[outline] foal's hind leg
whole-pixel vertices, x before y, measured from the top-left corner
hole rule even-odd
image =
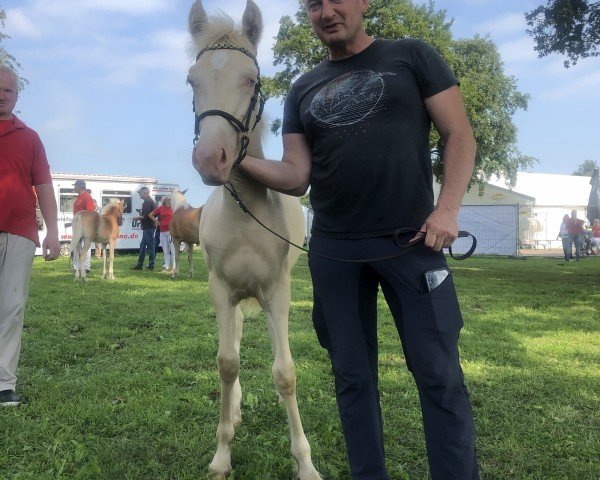
[[[219,330],[219,345],[217,360],[221,384],[221,402],[220,417],[216,435],[217,439],[217,450],[208,468],[215,478],[219,480],[224,479],[231,470],[231,444],[234,434],[234,425],[232,415],[233,401],[236,395],[236,386],[239,382],[238,378],[240,361],[239,352],[236,346],[236,307],[231,305],[228,293],[221,281],[213,273],[209,278],[209,287],[212,300],[216,313]]]
[[[175,265],[174,265],[172,277],[176,277],[179,273],[180,263],[179,259],[180,255],[180,249],[181,243],[182,242],[177,239],[173,238],[174,249],[175,257]]]
[[[91,239],[84,238],[83,245],[79,253],[79,270],[80,278],[85,282],[87,282],[86,270],[86,266],[85,266],[87,254],[91,246]]]
[[[267,316],[275,359],[272,369],[273,376],[277,390],[285,406],[290,430],[291,451],[297,463],[298,469],[296,478],[300,480],[323,480],[313,465],[311,457],[311,449],[303,429],[298,408],[296,394],[296,380],[295,367],[289,346],[288,327],[290,296],[290,286],[289,279],[282,279],[272,293],[271,298],[267,301],[261,300],[261,304]]]

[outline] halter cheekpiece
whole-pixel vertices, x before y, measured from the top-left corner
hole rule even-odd
[[[238,157],[234,163],[234,166],[239,165],[246,155],[249,142],[248,133],[255,129],[262,116],[265,100],[265,98],[261,90],[260,68],[254,54],[248,50],[242,47],[223,43],[218,43],[204,48],[196,55],[196,62],[201,55],[207,51],[214,50],[235,50],[240,52],[252,59],[257,69],[257,82],[254,89],[247,112],[241,121],[237,118],[229,113],[224,111],[215,109],[202,112],[199,115],[195,114],[194,145],[197,141],[200,133],[200,123],[205,117],[212,116],[220,116],[224,118],[236,129],[242,134],[240,150]],[[254,123],[251,130],[249,128],[251,117],[258,103],[259,108]],[[195,99],[193,99],[193,110],[196,114],[195,105]]]

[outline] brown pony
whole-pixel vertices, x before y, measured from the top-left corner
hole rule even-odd
[[[194,275],[193,265],[193,250],[194,244],[199,244],[199,227],[202,211],[202,207],[194,208],[187,203],[183,194],[184,192],[176,192],[171,195],[171,206],[173,213],[169,227],[169,231],[172,237],[175,251],[175,267],[173,277],[179,275],[180,259],[179,261],[181,243],[185,242],[187,249],[189,268],[188,274],[190,278]]]
[[[114,260],[114,251],[119,232],[119,226],[122,225],[122,215],[125,207],[125,203],[123,199],[111,199],[109,203],[104,207],[101,214],[95,211],[80,211],[74,217],[72,223],[73,233],[70,248],[74,255],[79,255],[79,270],[75,270],[75,280],[81,279],[85,282],[87,279],[85,269],[85,260],[87,252],[93,241],[102,244],[103,258],[103,278],[114,280],[113,268]],[[109,262],[107,271],[107,262],[106,247],[107,243],[109,247]]]

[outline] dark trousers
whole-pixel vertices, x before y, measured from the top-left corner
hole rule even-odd
[[[573,245],[575,246],[575,250],[576,258],[578,261],[581,255],[580,240],[580,236],[578,235],[569,235],[568,240],[569,238],[568,249],[568,250],[570,254],[570,258],[572,259],[572,249]]]
[[[414,377],[419,393],[432,480],[479,480],[475,449],[475,431],[469,398],[459,361],[457,345],[462,319],[451,274],[432,292],[427,291],[424,275],[426,271],[447,268],[444,256],[421,245],[409,253],[393,260],[362,263],[344,263],[308,255],[314,291],[313,322],[321,345],[327,349],[332,363],[339,413],[346,441],[351,474],[354,480],[389,480],[384,458],[383,431],[378,389],[377,294],[380,285],[396,323],[408,367]],[[339,258],[358,259],[386,256],[398,251],[391,237],[351,240],[339,240],[312,236],[309,251]]]
[[[149,259],[148,267],[153,267],[155,260],[154,235],[155,228],[148,229],[142,230],[142,239],[140,244],[140,248],[139,255],[137,263],[138,266],[142,267],[145,258],[146,250],[148,251]]]

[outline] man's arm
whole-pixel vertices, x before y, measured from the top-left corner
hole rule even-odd
[[[306,137],[302,134],[290,134],[283,134],[283,157],[281,161],[277,161],[261,159],[247,155],[240,165],[243,171],[261,183],[269,188],[289,195],[300,196],[307,191],[310,179],[310,171],[312,163],[312,155]]]
[[[42,243],[42,252],[44,257],[47,261],[56,259],[60,253],[60,245],[58,237],[57,214],[57,206],[52,183],[38,185],[35,187],[36,193],[40,207],[41,212],[45,222],[47,230],[47,234]]]
[[[458,225],[457,218],[459,209],[473,172],[475,158],[476,146],[472,130],[467,118],[461,94],[457,86],[453,86],[437,94],[425,99],[426,108],[445,146],[443,157],[444,161],[443,166],[444,170],[441,190],[436,207],[420,230],[425,230],[425,245],[438,251],[442,248],[450,246],[457,237],[458,231]],[[418,238],[424,234],[419,234],[414,238]]]

